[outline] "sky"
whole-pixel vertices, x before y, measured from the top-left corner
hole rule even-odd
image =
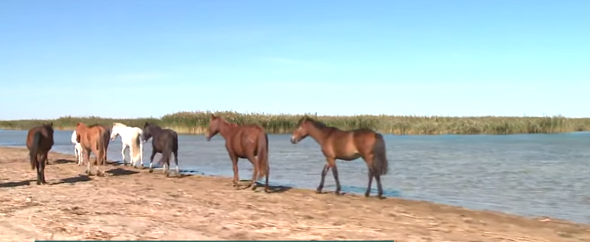
[[[370,1],[326,0],[277,1],[273,0],[183,0],[83,0],[30,1],[1,0],[0,8],[0,119],[46,119],[64,116],[97,116],[117,118],[156,117],[180,111],[224,111],[332,115],[381,114],[392,115],[493,116],[528,116],[561,115],[568,117],[590,117],[590,89],[590,1],[500,0],[491,1],[455,0]]]

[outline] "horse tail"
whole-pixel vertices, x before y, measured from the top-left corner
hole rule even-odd
[[[33,139],[32,146],[29,152],[30,158],[31,168],[34,170],[38,165],[37,156],[38,158],[39,147],[41,140],[42,135],[41,131],[36,131],[34,134]]]
[[[259,133],[258,141],[257,160],[258,158],[259,168],[262,170],[259,170],[258,176],[257,180],[263,177],[268,175],[269,166],[268,157],[268,138],[267,134],[263,131]]]
[[[105,130],[101,128],[99,128],[99,133],[96,144],[96,148],[98,151],[98,152],[97,160],[101,160],[99,161],[104,163],[101,163],[105,165],[106,165],[106,157],[104,157],[106,152],[105,143]],[[101,165],[98,161],[96,165]]]
[[[385,142],[382,135],[376,132],[375,137],[375,142],[373,146],[373,150],[374,158],[370,168],[371,168],[375,175],[383,175],[387,174],[389,169],[388,165],[388,161],[386,155],[386,149]]]
[[[141,142],[139,133],[135,133],[131,140],[132,150],[131,148],[132,154],[131,153],[132,159],[131,157],[133,163],[139,160],[139,158],[141,151],[139,150],[140,148],[140,142]]]

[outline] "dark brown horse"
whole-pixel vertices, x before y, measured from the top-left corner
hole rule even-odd
[[[239,189],[238,180],[239,182],[238,165],[238,158],[244,158],[249,160],[253,166],[253,171],[251,183],[244,188],[252,187],[252,191],[256,189],[256,181],[266,175],[265,186],[265,192],[269,192],[269,172],[270,172],[268,160],[268,137],[264,130],[261,126],[254,124],[239,125],[227,122],[224,118],[212,115],[210,120],[207,137],[207,141],[210,141],[212,137],[219,133],[225,140],[225,146],[232,162],[234,175],[233,186]]]
[[[376,180],[378,189],[378,197],[383,199],[383,192],[380,177],[388,173],[388,161],[386,157],[386,149],[384,140],[381,134],[369,129],[359,129],[348,131],[344,131],[334,127],[327,126],[323,123],[308,117],[303,117],[299,122],[297,128],[292,132],[291,143],[295,144],[309,135],[320,145],[327,162],[322,170],[320,183],[317,189],[317,193],[321,193],[324,185],[325,176],[331,167],[336,185],[335,193],[339,195],[341,190],[336,163],[336,159],[351,161],[362,157],[367,165],[369,178],[368,185],[365,196],[369,198],[373,177]]]
[[[48,154],[54,144],[53,136],[54,132],[52,123],[49,123],[34,127],[28,130],[26,142],[27,147],[29,151],[30,161],[32,169],[36,169],[37,173],[37,185],[46,184],[44,171]]]
[[[97,171],[96,175],[100,176],[105,174],[105,169],[107,158],[107,151],[110,139],[110,129],[100,125],[92,125],[88,126],[83,123],[79,122],[76,126],[76,141],[81,144],[83,151],[84,155],[84,159],[87,163],[86,175],[92,175],[91,171],[90,152],[94,153],[96,159]],[[102,173],[100,168],[101,164],[103,168]]]

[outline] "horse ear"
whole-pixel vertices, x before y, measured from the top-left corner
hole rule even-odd
[[[75,125],[78,126],[82,123],[79,122]]]
[[[215,119],[216,118],[215,114],[211,114],[211,119]]]
[[[148,126],[148,122],[145,122],[144,126]]]
[[[53,122],[50,122],[50,124],[49,124],[52,128],[53,126]]]

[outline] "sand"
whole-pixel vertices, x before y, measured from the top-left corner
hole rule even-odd
[[[83,176],[84,168],[75,164],[73,156],[54,153],[50,153],[50,164],[46,169],[47,185],[36,185],[36,176],[28,162],[26,149],[0,147],[0,234],[3,241],[31,241],[38,239],[135,240],[229,240],[303,240],[390,239],[400,241],[590,241],[590,225],[579,224],[548,218],[527,218],[488,211],[478,211],[428,202],[389,198],[383,200],[348,194],[339,197],[332,193],[318,194],[312,191],[292,188],[276,187],[273,193],[256,192],[251,190],[235,190],[229,178],[202,176],[165,177],[159,169],[153,173],[116,164],[107,166],[109,177]]]

